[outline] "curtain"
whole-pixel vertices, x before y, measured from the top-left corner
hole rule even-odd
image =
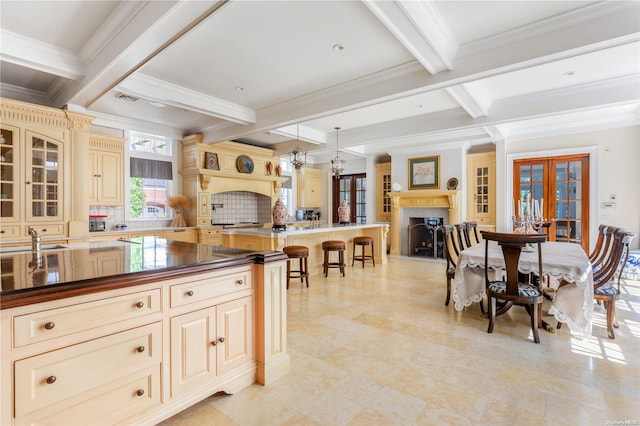
[[[172,180],[172,163],[165,161],[151,160],[131,157],[130,160],[130,176],[151,179],[157,179]]]

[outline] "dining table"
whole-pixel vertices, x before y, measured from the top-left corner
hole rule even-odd
[[[568,324],[571,333],[581,338],[591,337],[593,306],[593,275],[592,266],[585,252],[578,243],[548,241],[542,244],[542,271],[545,283],[554,295],[548,314],[554,316],[558,322]],[[485,248],[486,240],[460,251],[454,277],[453,297],[455,310],[461,311],[475,302],[480,302],[486,297],[485,270]],[[501,249],[495,241],[489,241],[487,261],[491,279],[501,276],[506,267]],[[524,274],[538,274],[538,260],[537,249],[529,251],[522,250],[517,270]],[[548,331],[555,331],[552,327]]]

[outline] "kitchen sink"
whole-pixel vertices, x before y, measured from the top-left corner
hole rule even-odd
[[[32,246],[21,246],[19,247],[12,247],[0,248],[0,254],[10,253],[23,252],[32,252]],[[60,244],[53,244],[49,245],[43,245],[41,248],[42,251],[49,250],[68,248],[68,246]]]

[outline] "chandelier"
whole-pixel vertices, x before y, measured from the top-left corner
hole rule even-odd
[[[302,152],[298,145],[293,151],[289,153],[290,157],[290,162],[296,171],[300,171],[300,169],[306,165],[306,152]],[[299,125],[297,125],[297,141],[299,144]]]
[[[335,127],[336,133],[336,156],[331,162],[331,171],[334,176],[338,177],[344,170],[344,166],[345,160],[341,159],[339,155],[339,146],[338,133],[341,127]]]

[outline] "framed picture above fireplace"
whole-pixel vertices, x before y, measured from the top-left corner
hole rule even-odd
[[[440,185],[440,170],[439,166],[440,160],[440,156],[432,156],[428,157],[425,157],[409,159],[409,190],[422,189],[439,189]]]

